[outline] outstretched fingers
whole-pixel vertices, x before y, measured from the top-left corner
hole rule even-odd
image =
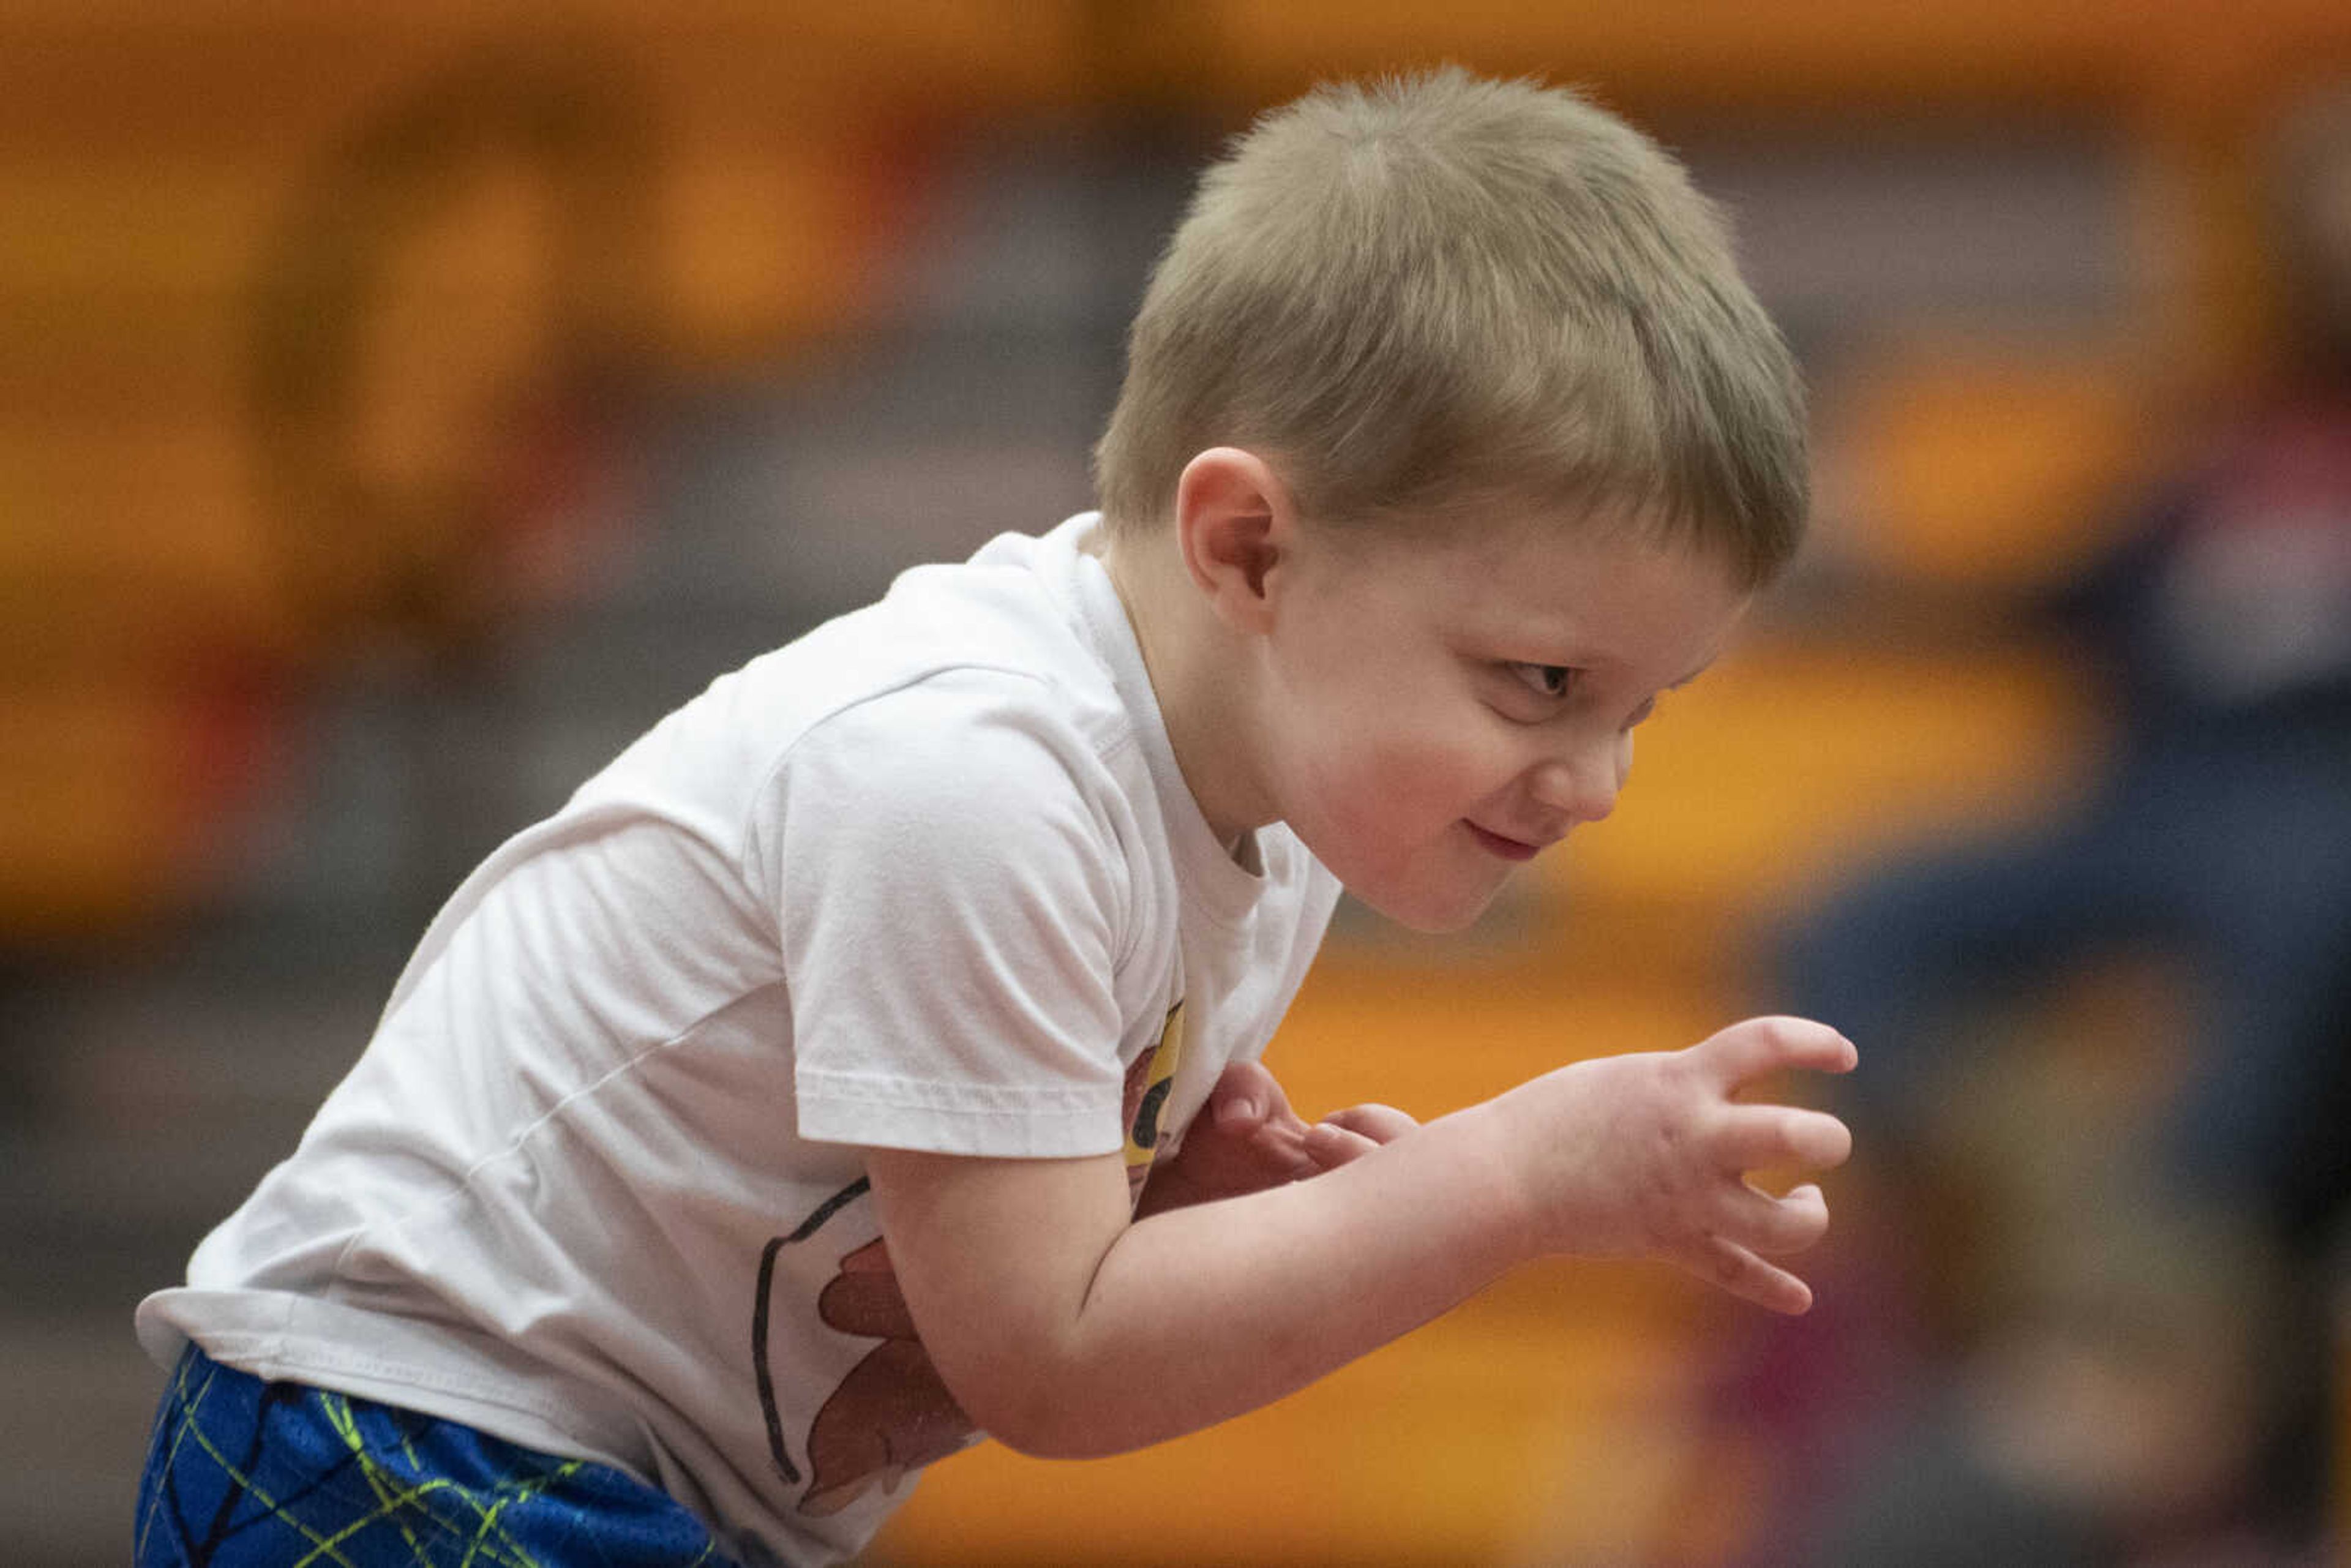
[[[1782,1016],[1752,1019],[1727,1027],[1691,1050],[1729,1092],[1771,1072],[1790,1069],[1830,1072],[1846,1072],[1857,1063],[1857,1052],[1852,1042],[1830,1026],[1803,1019]]]
[[[1851,1134],[1839,1119],[1822,1112],[1782,1105],[1736,1103],[1727,1108],[1708,1148],[1724,1180],[1703,1238],[1676,1260],[1734,1295],[1777,1312],[1794,1314],[1810,1310],[1813,1293],[1800,1278],[1769,1260],[1805,1251],[1822,1240],[1831,1225],[1827,1203],[1820,1186],[1806,1181],[1779,1197],[1755,1185],[1744,1173],[1759,1169],[1792,1166],[1817,1171],[1841,1164],[1852,1152]],[[1828,1030],[1826,1041],[1792,1030],[1774,1030],[1761,1044],[1735,1042],[1731,1056],[1751,1050],[1748,1061],[1767,1063],[1761,1071],[1792,1063],[1791,1054],[1827,1065],[1851,1065],[1850,1047]]]
[[[1724,1220],[1717,1234],[1734,1238],[1740,1245],[1766,1257],[1788,1255],[1812,1248],[1824,1237],[1831,1222],[1824,1197],[1818,1186],[1805,1183],[1779,1197],[1742,1181],[1729,1197]]]
[[[1853,1141],[1849,1128],[1835,1116],[1825,1112],[1772,1104],[1738,1104],[1729,1108],[1717,1134],[1715,1151],[1723,1168],[1741,1173],[1787,1166],[1807,1170],[1827,1170],[1841,1165],[1851,1155]]]
[[[1797,1276],[1768,1261],[1745,1247],[1719,1236],[1708,1238],[1693,1255],[1676,1257],[1676,1263],[1734,1295],[1771,1311],[1793,1316],[1807,1312],[1814,1300],[1810,1287]]]

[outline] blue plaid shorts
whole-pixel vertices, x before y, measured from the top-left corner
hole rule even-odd
[[[140,1490],[133,1543],[136,1568],[736,1568],[697,1518],[670,1497],[606,1465],[548,1455],[492,1437],[461,1424],[298,1384],[266,1381],[218,1364],[191,1345],[175,1368],[158,1411]]]

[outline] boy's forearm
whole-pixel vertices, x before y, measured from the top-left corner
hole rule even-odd
[[[1090,1268],[1062,1277],[1066,1309],[1013,1314],[1008,1330],[966,1335],[951,1330],[934,1349],[945,1375],[980,1423],[1011,1446],[1045,1456],[1079,1457],[1122,1451],[1204,1427],[1280,1397],[1450,1308],[1534,1250],[1522,1205],[1486,1124],[1496,1112],[1485,1105],[1433,1123],[1328,1175],[1239,1197],[1173,1210],[1117,1229]],[[932,1319],[957,1314],[957,1304],[942,1298]]]
[[[1505,1166],[1480,1134],[1492,1111],[1485,1106],[1436,1122],[1336,1171],[1243,1197],[1165,1213],[1125,1231],[1103,1260],[1077,1325],[1071,1371],[1098,1380],[1069,1437],[1081,1452],[1115,1452],[1206,1427],[1289,1394],[1452,1308],[1526,1257],[1531,1249]]]
[[[1751,1085],[1782,1070],[1846,1071],[1856,1061],[1850,1040],[1803,1019],[1742,1020],[1684,1051],[1597,1057],[1560,1068],[1310,1179],[1131,1222],[1123,1166],[1115,1154],[1074,1160],[982,1160],[870,1150],[873,1192],[908,1306],[943,1377],[977,1422],[1017,1448],[1067,1456],[1120,1451],[1204,1427],[1279,1397],[1446,1310],[1522,1259],[1551,1252],[1663,1258],[1771,1311],[1804,1312],[1811,1290],[1776,1260],[1817,1243],[1829,1223],[1823,1195],[1808,1182],[1776,1198],[1745,1179],[1751,1169],[1830,1169],[1851,1152],[1848,1130],[1825,1113],[1743,1099]]]

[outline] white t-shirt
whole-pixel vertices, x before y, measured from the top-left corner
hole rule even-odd
[[[1228,1063],[1262,1051],[1326,929],[1337,884],[1286,828],[1259,831],[1251,871],[1217,843],[1179,775],[1130,626],[1102,564],[1082,549],[1091,514],[1040,538],[999,537],[967,563],[907,571],[884,598],[718,680],[476,870],[425,933],[366,1051],[287,1158],[193,1255],[186,1286],[148,1297],[137,1319],[148,1352],[167,1364],[189,1338],[228,1364],[448,1416],[522,1444],[617,1465],[659,1485],[707,1518],[748,1563],[814,1563],[853,1553],[903,1494],[902,1476],[972,1437],[914,1336],[871,1211],[862,1145],[989,1156],[1086,1156],[1125,1149],[1135,1188]]]

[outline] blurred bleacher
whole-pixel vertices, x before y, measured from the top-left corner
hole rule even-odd
[[[2339,4],[1884,6],[1851,0],[1615,7],[960,0],[859,6],[219,3],[0,5],[0,1145],[16,1177],[0,1196],[1,1542],[28,1565],[118,1562],[154,1374],[129,1338],[129,1311],[286,1146],[353,1054],[430,908],[473,861],[716,672],[876,591],[893,570],[1085,506],[1084,455],[1114,392],[1123,321],[1201,155],[1251,111],[1323,77],[1437,61],[1583,83],[1680,149],[1739,221],[1752,275],[1803,354],[1815,389],[1822,501],[1815,552],[1726,662],[1649,728],[1624,808],[1463,942],[1434,946],[1348,917],[1270,1058],[1306,1111],[1375,1097],[1433,1115],[1582,1053],[1678,1046],[1750,1009],[1755,941],[1828,880],[1893,842],[2043,812],[2094,763],[2101,719],[2059,650],[1985,634],[1983,611],[2081,559],[2176,422],[2258,360],[2264,320],[2247,148],[2267,101],[2351,53]],[[985,1448],[939,1468],[872,1553],[887,1563],[1708,1563],[1737,1548],[1771,1471],[1695,1486],[1708,1344],[1732,1309],[1644,1268],[1544,1267],[1269,1412],[1080,1473]]]

